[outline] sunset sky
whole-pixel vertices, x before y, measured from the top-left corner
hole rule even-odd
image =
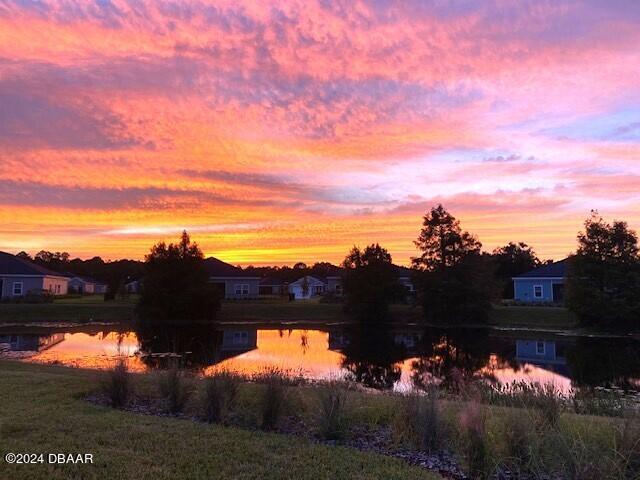
[[[396,263],[408,264],[424,211],[440,201],[490,250],[511,240],[528,242],[543,258],[561,259],[575,248],[575,235],[593,207],[608,219],[624,219],[640,230],[640,1],[402,1],[262,1],[168,2],[151,0],[72,2],[0,0],[0,251],[67,250],[73,257],[142,258],[155,241],[174,238],[185,227],[206,253],[236,264],[291,264],[297,261],[340,261],[352,245],[379,242],[390,250]]]

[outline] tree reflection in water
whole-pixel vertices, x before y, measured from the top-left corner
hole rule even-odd
[[[371,325],[361,324],[350,328],[344,333],[348,340],[342,351],[344,357],[340,365],[350,373],[346,377],[371,388],[380,389],[391,389],[400,380],[401,372],[401,363],[406,357],[406,350],[403,345],[397,345],[389,327],[382,325]]]
[[[215,325],[207,324],[179,325],[179,326],[144,322],[140,322],[135,329],[139,344],[141,359],[149,368],[167,368],[175,365],[177,360],[181,367],[191,369],[202,369],[220,361],[220,346],[222,342],[222,330],[216,330]]]
[[[419,358],[411,363],[411,380],[415,389],[424,389],[431,385],[436,384],[450,391],[459,392],[465,383],[472,380],[487,376],[485,368],[489,362],[491,354],[491,349],[487,329],[469,329],[457,328],[455,329],[427,329],[424,333],[421,340]]]

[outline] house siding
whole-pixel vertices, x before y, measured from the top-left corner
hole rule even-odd
[[[325,294],[326,288],[326,284],[320,280],[311,276],[307,276],[299,279],[289,285],[288,288],[289,293],[293,294],[295,299],[307,299]],[[306,296],[304,290],[304,281],[306,277],[308,289]]]
[[[84,281],[78,278],[72,278],[69,282],[69,289],[75,292],[80,292],[87,294],[94,293],[95,287],[96,286],[92,283]]]
[[[558,354],[555,341],[543,340],[516,340],[516,358],[521,361],[544,362],[554,362],[563,361],[564,359],[558,356]]]
[[[55,295],[66,295],[68,292],[68,280],[64,278],[53,277],[45,276],[43,282],[43,288],[49,291]]]
[[[516,278],[514,281],[514,299],[519,301],[532,303],[541,302],[551,302],[555,301],[553,297],[553,284],[562,284],[564,283],[562,279],[551,279],[547,278],[529,279],[520,279]],[[538,285],[542,286],[542,298],[536,298],[534,294],[534,287]]]
[[[68,291],[68,280],[63,278],[44,276],[29,276],[7,275],[0,275],[0,280],[2,280],[2,290],[0,293],[1,298],[14,298],[13,291],[14,283],[22,283],[22,295],[17,296],[23,296],[32,290],[48,290],[57,295],[65,295]],[[57,285],[61,286],[59,292],[55,290]]]
[[[234,278],[226,277],[210,277],[210,282],[213,283],[220,284],[224,283],[225,299],[256,299],[259,295],[259,278],[246,278],[238,277]],[[248,294],[236,294],[236,285],[248,285]]]

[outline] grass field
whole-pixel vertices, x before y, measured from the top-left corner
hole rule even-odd
[[[60,322],[83,323],[91,321],[102,321],[127,323],[134,319],[135,297],[123,300],[104,302],[101,295],[56,299],[52,304],[16,304],[4,303],[0,304],[0,323]],[[320,303],[316,300],[290,302],[261,300],[249,301],[223,302],[219,317],[220,321],[251,321],[258,322],[281,321],[316,322],[345,322],[351,320],[344,312],[341,304]],[[508,327],[526,327],[546,329],[568,329],[576,326],[576,321],[567,309],[552,307],[496,306],[491,314],[490,323],[497,326]],[[421,308],[408,305],[392,305],[390,309],[394,319],[405,322],[421,322]]]
[[[491,314],[490,323],[497,326],[510,327],[525,327],[547,329],[567,329],[577,327],[577,321],[575,317],[568,309],[559,307],[498,306],[495,306]]]
[[[141,415],[93,405],[79,398],[87,391],[96,387],[96,373],[59,367],[43,366],[0,361],[0,452],[3,458],[6,453],[93,453],[94,465],[8,465],[0,458],[0,477],[10,479],[146,479],[338,479],[436,479],[433,475],[395,459],[341,447],[324,446],[288,436],[210,425],[172,418]]]

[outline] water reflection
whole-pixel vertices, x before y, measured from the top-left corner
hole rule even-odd
[[[132,331],[86,330],[11,333],[0,331],[0,355],[38,362],[54,362],[86,368],[103,368],[112,364],[113,358],[120,354],[129,355],[131,368],[138,371],[167,367],[176,357],[185,367],[207,372],[220,367],[252,374],[268,365],[290,370],[312,379],[349,378],[370,388],[403,390],[422,389],[434,383],[453,391],[457,391],[464,380],[479,379],[489,382],[533,381],[554,383],[558,389],[605,387],[637,388],[640,375],[640,342],[632,339],[555,337],[547,334],[512,335],[496,333],[486,329],[435,329],[351,326],[308,330],[256,328],[250,325],[229,326],[171,327],[141,326]]]

